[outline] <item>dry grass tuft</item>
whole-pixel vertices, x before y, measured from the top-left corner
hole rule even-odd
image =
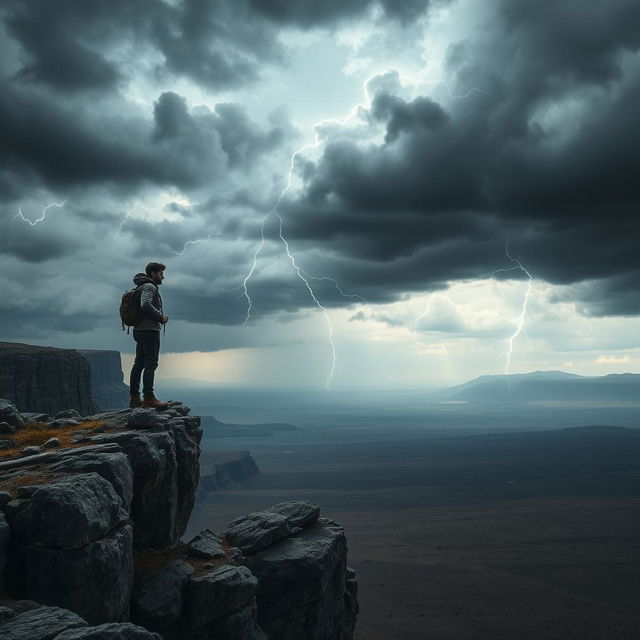
[[[38,469],[30,471],[2,480],[1,489],[10,493],[15,499],[18,487],[44,484],[63,476],[69,475],[61,472],[53,472]]]
[[[134,584],[134,588],[143,584],[152,572],[175,560],[184,559],[188,549],[188,545],[184,543],[179,543],[171,547],[159,551],[153,550],[142,550],[134,551],[134,567],[135,571]]]
[[[229,563],[228,557],[213,559],[209,559],[199,558],[188,555],[188,544],[180,542],[172,547],[159,551],[149,550],[140,550],[134,552],[134,563],[135,571],[134,588],[140,587],[148,578],[151,573],[156,570],[175,560],[182,560],[190,564],[194,567],[195,571],[192,577],[199,577]],[[223,540],[222,546],[227,556],[230,547],[231,546]],[[212,564],[214,567],[204,567],[208,564]]]
[[[71,447],[82,446],[83,443],[73,443],[71,439],[72,434],[76,432],[94,429],[104,426],[104,421],[94,420],[71,426],[53,429],[45,429],[45,423],[37,422],[30,422],[13,434],[9,434],[5,436],[17,442],[15,446],[0,452],[0,460],[4,460],[18,457],[22,449],[27,446],[42,446],[50,437],[57,437],[60,441],[60,448],[67,448]]]

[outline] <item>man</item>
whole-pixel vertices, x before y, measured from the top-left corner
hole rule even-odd
[[[155,371],[158,365],[160,345],[160,332],[161,326],[167,323],[169,318],[164,314],[159,289],[164,277],[165,265],[151,261],[146,267],[145,272],[136,274],[133,279],[135,285],[139,288],[140,304],[140,312],[139,319],[134,326],[133,335],[136,345],[136,354],[130,377],[130,407],[149,407],[159,409],[165,409],[169,403],[161,402],[155,398],[153,388]],[[139,391],[141,375],[143,384],[143,400],[140,399]]]

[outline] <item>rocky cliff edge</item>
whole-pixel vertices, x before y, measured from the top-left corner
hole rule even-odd
[[[21,414],[10,402],[0,401],[0,591],[0,636],[7,640],[160,640],[352,640],[358,607],[355,573],[347,567],[347,545],[341,526],[319,515],[319,508],[303,502],[280,503],[265,511],[237,518],[221,535],[205,529],[187,543],[181,542],[195,499],[199,478],[201,422],[181,403],[171,403],[167,410],[133,409],[109,411],[85,417],[70,411],[68,416]],[[23,446],[29,433],[37,433],[40,444]]]

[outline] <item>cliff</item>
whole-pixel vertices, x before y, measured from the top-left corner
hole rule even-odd
[[[237,483],[260,472],[255,461],[248,451],[231,451],[229,452],[208,452],[201,454],[200,463],[201,472],[199,489],[206,491],[211,491],[222,488],[232,487]]]
[[[89,362],[91,373],[91,391],[93,400],[101,410],[115,409],[129,406],[129,387],[124,384],[120,351],[111,350],[78,350],[79,354]]]
[[[36,346],[17,343],[0,342],[0,398],[7,398],[22,411],[39,412],[53,414],[66,409],[72,408],[84,415],[95,412],[98,408],[92,398],[89,362],[75,350]]]
[[[233,521],[221,535],[205,529],[187,543],[181,542],[193,506],[199,478],[200,418],[189,415],[189,408],[174,402],[162,413],[147,409],[127,409],[102,412],[83,419],[75,413],[34,424],[7,401],[0,402],[6,435],[0,437],[0,591],[7,595],[0,603],[0,638],[11,640],[135,639],[164,640],[351,640],[357,614],[356,585],[353,572],[346,567],[346,539],[340,525],[319,516],[319,508],[301,502],[283,503]]]

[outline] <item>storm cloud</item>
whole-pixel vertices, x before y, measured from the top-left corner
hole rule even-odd
[[[384,142],[364,144],[334,135],[317,161],[306,165],[303,195],[287,204],[287,228],[291,237],[310,247],[318,243],[338,255],[384,265],[390,276],[381,282],[378,295],[367,274],[346,266],[337,276],[375,299],[387,299],[387,282],[391,281],[395,291],[437,287],[442,283],[491,273],[506,242],[534,275],[551,283],[568,284],[592,280],[599,283],[582,301],[593,314],[640,313],[640,299],[625,295],[640,276],[636,248],[640,235],[638,172],[640,121],[640,67],[638,57],[640,9],[636,3],[621,1],[584,10],[582,3],[565,2],[554,8],[523,2],[500,3],[487,36],[460,44],[450,49],[449,66],[458,93],[471,86],[478,90],[444,105],[424,96],[408,99],[390,93],[382,82],[373,99],[368,117],[384,126]]]
[[[113,302],[149,259],[162,259],[173,276],[172,318],[194,324],[241,325],[247,313],[246,282],[257,317],[283,318],[318,308],[293,267],[281,234],[319,299],[328,309],[353,308],[361,302],[390,303],[476,279],[527,279],[512,258],[520,259],[535,279],[558,286],[557,303],[571,301],[584,317],[640,315],[638,284],[640,125],[640,6],[634,1],[534,3],[527,0],[503,0],[477,7],[481,26],[448,43],[441,83],[419,82],[376,62],[365,102],[347,118],[323,121],[314,132],[302,132],[283,98],[285,73],[310,43],[350,64],[348,48],[362,56],[383,55],[388,41],[396,47],[457,3],[440,0],[311,2],[261,1],[74,0],[62,3],[9,0],[0,10],[3,34],[0,86],[0,197],[3,231],[0,241],[4,270],[3,335],[45,337],[48,331],[93,332],[112,324]],[[20,207],[32,221],[52,201],[67,203],[37,226],[15,217]],[[444,314],[424,325],[454,333],[466,327]],[[308,98],[315,105],[334,96],[328,83]],[[352,310],[355,321],[386,317]],[[99,293],[92,297],[94,278],[85,274],[99,272]]]

